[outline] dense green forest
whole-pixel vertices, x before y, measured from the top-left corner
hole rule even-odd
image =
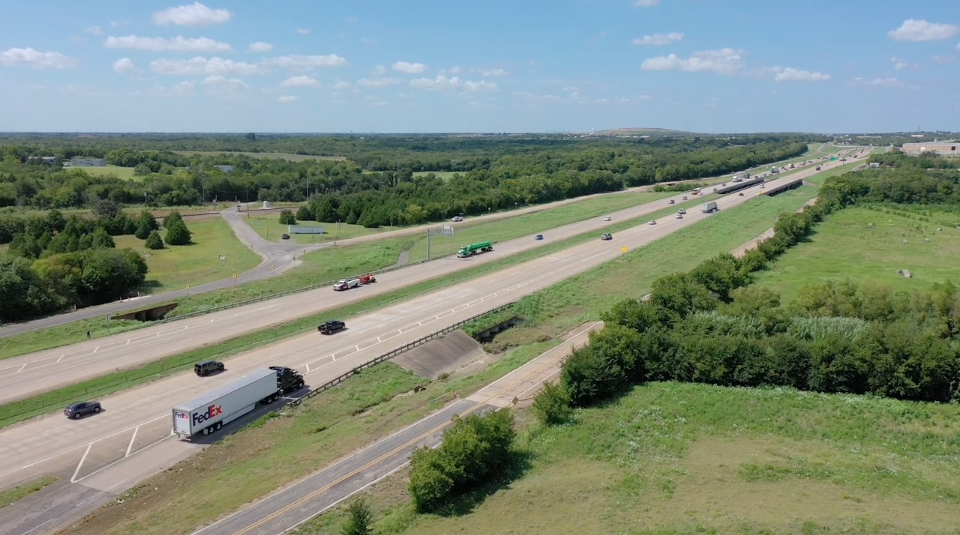
[[[782,213],[775,226],[775,234],[739,260],[726,253],[707,261],[688,273],[676,273],[655,281],[649,301],[623,300],[603,315],[607,328],[591,336],[590,344],[575,351],[563,366],[561,388],[545,389],[537,403],[541,418],[550,424],[562,420],[568,405],[590,405],[616,394],[629,386],[647,381],[672,380],[734,386],[787,386],[805,390],[879,395],[904,399],[945,402],[960,399],[960,288],[949,280],[927,292],[893,292],[889,286],[871,282],[860,284],[840,281],[807,285],[793,303],[781,304],[779,294],[768,289],[750,286],[750,275],[810,233],[814,225],[835,210],[859,203],[960,204],[960,173],[954,164],[931,155],[920,159],[893,154],[875,156],[874,160],[900,166],[852,172],[828,180],[821,189],[817,203],[801,213]]]

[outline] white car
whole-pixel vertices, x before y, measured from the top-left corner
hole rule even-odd
[[[656,225],[656,221],[654,220],[650,220],[648,224],[651,225]]]
[[[463,220],[464,219],[460,216],[456,216],[452,218],[452,222],[462,222]]]
[[[611,217],[610,216],[606,216],[605,218],[604,216],[604,221],[611,221]]]

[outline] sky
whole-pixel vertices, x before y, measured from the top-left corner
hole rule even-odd
[[[242,0],[137,0],[87,0],[83,2],[35,0],[5,4],[0,45],[0,131],[57,132],[300,132],[333,133],[506,132],[586,132],[613,128],[654,127],[713,133],[796,131],[833,133],[960,130],[960,0],[807,0],[803,2],[764,0],[426,0],[277,0],[273,2]]]

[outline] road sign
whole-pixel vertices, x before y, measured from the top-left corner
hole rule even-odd
[[[237,278],[237,274],[235,272],[233,275],[234,280],[235,279]]]
[[[621,249],[622,252],[626,252],[627,251],[627,247],[626,246],[622,246]]]
[[[444,224],[441,232],[443,235],[452,236],[454,235],[454,229],[452,225],[450,224]]]

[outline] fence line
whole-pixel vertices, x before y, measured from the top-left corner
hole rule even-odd
[[[305,400],[313,397],[339,384],[356,373],[393,358],[409,350],[441,337],[485,315],[499,312],[513,306],[517,302],[511,302],[487,311],[457,322],[440,330],[403,345],[362,364],[321,385],[295,400],[291,401],[288,405],[298,406]]]

